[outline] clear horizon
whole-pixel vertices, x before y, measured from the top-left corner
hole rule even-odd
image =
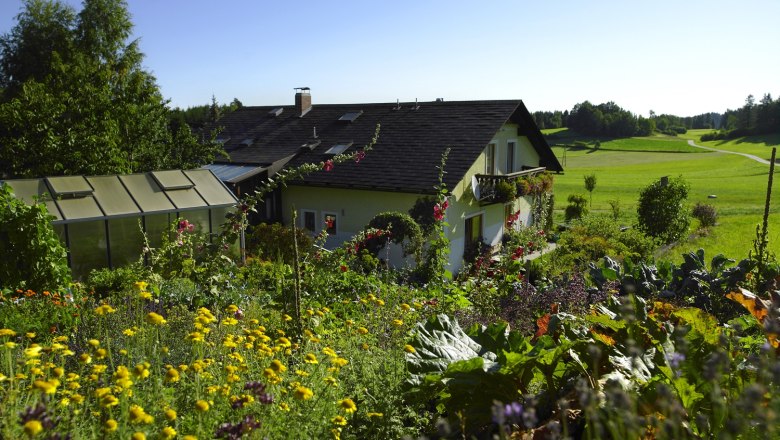
[[[353,0],[336,4],[317,2],[271,3],[242,0],[224,2],[172,0],[157,2],[130,0],[127,5],[144,55],[143,67],[154,74],[162,93],[174,108],[208,104],[213,94],[221,104],[237,98],[245,105],[292,105],[294,87],[311,86],[313,103],[382,102],[447,100],[522,99],[530,111],[568,110],[585,99],[595,104],[611,101],[634,113],[645,116],[650,112],[689,116],[741,107],[750,93],[759,101],[767,92],[779,98],[780,58],[776,57],[780,28],[775,22],[780,13],[780,1],[748,0],[744,2],[702,1],[640,3],[612,1],[581,2],[562,1],[544,3],[497,1],[480,4],[458,1],[372,3]],[[10,32],[23,1],[5,0],[0,5],[0,34]],[[65,0],[78,11],[82,5],[80,0]]]

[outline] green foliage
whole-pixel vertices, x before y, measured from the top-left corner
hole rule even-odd
[[[613,199],[606,202],[609,204],[611,213],[612,219],[616,221],[620,218],[621,211],[620,200],[618,199]]]
[[[654,240],[636,229],[622,229],[619,224],[610,217],[603,215],[589,215],[574,223],[560,235],[554,254],[554,258],[559,271],[565,271],[573,267],[583,267],[589,262],[598,260],[606,256],[611,256],[623,260],[627,259],[637,261],[650,258],[656,247]]]
[[[0,102],[0,142],[5,146],[0,152],[0,172],[14,177],[36,177],[44,175],[81,174],[107,174],[176,168],[192,168],[209,162],[223,150],[216,142],[200,142],[184,127],[169,131],[167,102],[162,96],[153,76],[142,68],[142,56],[137,41],[127,42],[133,31],[125,2],[117,0],[87,0],[78,16],[67,7],[43,1],[27,2],[15,28],[0,40],[3,59],[1,76],[7,88]],[[43,37],[58,39],[47,43]]]
[[[28,205],[15,197],[10,186],[3,184],[0,187],[0,252],[3,256],[0,260],[0,280],[2,280],[2,288],[42,291],[46,290],[55,291],[66,288],[71,281],[71,272],[68,266],[66,250],[52,227],[52,217],[43,203]]]
[[[414,255],[418,260],[422,252],[423,238],[423,234],[421,228],[417,223],[410,215],[399,212],[383,212],[376,215],[368,223],[367,228],[373,228],[385,231],[390,231],[390,242],[397,244],[401,244],[405,255]],[[366,241],[366,248],[375,256],[387,243],[386,239],[378,237]]]
[[[117,298],[127,293],[136,281],[147,279],[150,275],[148,269],[140,264],[134,264],[129,266],[113,269],[93,269],[90,273],[85,283],[86,288],[94,293],[97,298],[107,298],[112,297]]]
[[[714,206],[709,204],[697,203],[692,209],[691,213],[692,217],[693,217],[699,221],[699,227],[703,228],[707,228],[716,225],[718,216],[717,210]]]
[[[436,222],[434,218],[431,214],[437,201],[434,197],[427,196],[416,199],[415,203],[408,213],[411,217],[420,227],[425,238],[429,236],[434,232]]]
[[[642,232],[662,240],[666,243],[671,243],[685,237],[690,224],[690,215],[685,203],[688,197],[689,185],[682,178],[682,176],[674,179],[669,179],[665,185],[662,181],[653,182],[641,190],[637,206],[638,227]]]
[[[589,192],[590,196],[590,202],[589,204],[592,208],[592,194],[596,186],[597,180],[595,173],[593,174],[585,175],[584,177],[584,181],[585,189]]]
[[[434,226],[432,238],[424,252],[423,261],[415,270],[414,276],[417,282],[424,284],[432,281],[443,282],[452,278],[452,274],[446,269],[449,262],[449,242],[445,230],[449,225],[445,220],[446,211],[449,206],[448,195],[449,191],[443,181],[445,164],[450,151],[448,147],[442,155],[441,163],[437,168],[439,173],[438,180],[436,202],[430,215],[434,218]]]
[[[506,203],[514,200],[517,194],[516,191],[516,185],[505,180],[500,180],[495,186],[495,193],[494,198],[496,202]]]
[[[586,205],[587,201],[583,195],[577,194],[570,194],[568,198],[569,206],[568,204],[565,210],[565,221],[568,223],[574,220],[579,219],[588,214],[588,209]]]
[[[298,243],[299,252],[302,254],[309,254],[313,249],[314,242],[310,234],[305,230],[301,228],[291,228],[278,223],[268,224],[262,223],[251,227],[246,239],[247,243],[247,253],[251,255],[265,260],[274,261],[281,261],[287,264],[292,264],[294,259],[293,246],[293,233]]]

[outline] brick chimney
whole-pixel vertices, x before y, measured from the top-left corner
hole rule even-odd
[[[302,117],[311,110],[312,105],[311,102],[310,87],[299,87],[295,88],[296,92],[295,97],[295,109],[297,117]]]

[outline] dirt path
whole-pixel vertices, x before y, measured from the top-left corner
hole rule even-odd
[[[699,145],[695,144],[693,140],[688,140],[688,144],[693,147],[695,147],[712,151],[723,153],[734,154],[743,156],[763,164],[769,165],[770,161],[766,160],[754,155],[749,154],[717,149],[709,147]]]

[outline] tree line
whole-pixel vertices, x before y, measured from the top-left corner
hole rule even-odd
[[[180,117],[170,109],[152,74],[142,68],[143,55],[136,40],[130,40],[133,27],[125,0],[84,0],[82,10],[78,11],[58,0],[26,0],[10,32],[0,36],[0,178],[29,177],[76,174],[109,174],[180,168],[194,168],[210,162],[224,151],[209,133],[192,131],[185,114]]]
[[[719,130],[707,136],[711,139],[780,132],[780,100],[773,100],[770,94],[765,94],[757,104],[753,95],[749,95],[743,107],[735,110],[727,110],[723,113],[710,112],[688,117],[665,114],[658,115],[651,110],[648,118],[633,114],[612,102],[595,105],[587,101],[575,105],[571,111],[536,111],[532,115],[540,129],[561,128],[565,127],[586,135],[615,137],[644,136],[657,132],[673,135],[685,133],[689,129],[708,129]]]

